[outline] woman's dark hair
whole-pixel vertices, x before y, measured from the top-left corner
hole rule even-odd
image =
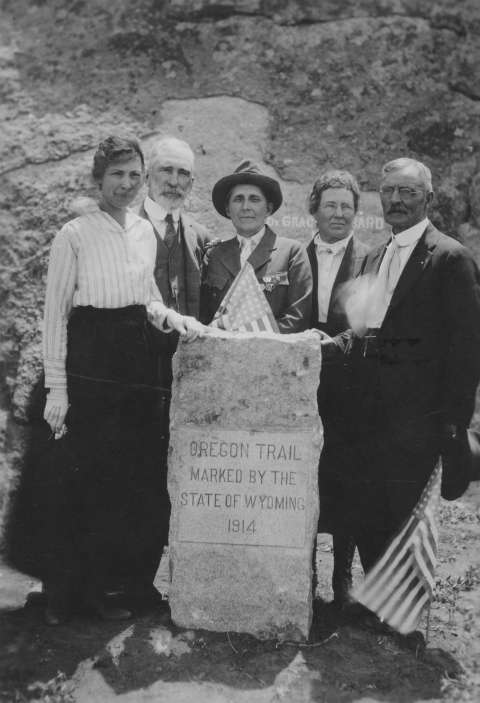
[[[113,162],[119,160],[127,160],[137,156],[140,158],[143,170],[145,162],[144,156],[139,143],[136,139],[128,139],[115,136],[110,136],[99,144],[93,158],[92,177],[97,182],[101,181],[108,166]]]
[[[321,201],[321,196],[323,191],[329,188],[344,188],[349,190],[353,193],[354,208],[357,213],[360,194],[360,189],[354,176],[347,171],[331,169],[323,172],[315,182],[313,186],[312,191],[309,197],[308,205],[309,213],[314,215],[317,211]]]

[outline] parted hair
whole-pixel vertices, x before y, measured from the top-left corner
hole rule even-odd
[[[145,163],[144,155],[139,143],[136,139],[126,138],[115,136],[109,136],[99,144],[93,158],[92,176],[95,181],[101,181],[108,166],[113,162],[119,160],[124,161],[138,156],[140,158],[143,170]]]
[[[321,173],[313,185],[308,202],[308,209],[310,214],[314,215],[317,211],[320,204],[323,191],[332,188],[344,188],[351,191],[353,195],[355,213],[358,209],[360,194],[360,189],[356,179],[352,174],[344,170],[330,169]]]

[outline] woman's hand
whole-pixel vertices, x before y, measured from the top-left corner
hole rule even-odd
[[[61,432],[64,426],[65,419],[69,404],[68,401],[68,397],[66,389],[53,389],[48,392],[43,417],[49,425],[53,433],[57,434]]]
[[[159,329],[167,333],[174,330],[178,332],[181,338],[187,341],[191,341],[206,333],[210,330],[195,318],[191,316],[182,315],[174,310],[166,307],[163,302],[157,301],[152,301],[147,307],[148,316],[151,323]]]
[[[181,315],[173,310],[169,310],[167,314],[165,322],[173,329],[177,331],[182,339],[188,342],[192,341],[198,337],[203,335],[207,332],[207,328],[194,317]]]
[[[198,337],[202,337],[205,333],[207,329],[202,323],[189,315],[182,315],[174,310],[169,310],[165,322],[173,329],[177,331],[182,339],[186,342],[191,342]]]
[[[151,301],[147,306],[147,312],[149,321],[157,328],[163,331],[171,331],[169,330],[164,330],[164,325],[166,321],[166,316],[169,311],[162,301]]]

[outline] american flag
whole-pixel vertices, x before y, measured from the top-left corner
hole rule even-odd
[[[434,576],[438,544],[438,535],[435,523],[435,512],[440,494],[441,470],[440,464],[433,472],[418,502],[403,528],[391,542],[384,554],[366,576],[364,582],[351,593],[354,598],[372,611],[383,621],[402,634],[415,630],[422,612],[432,595],[435,583]]]
[[[263,331],[280,332],[267,300],[258,282],[251,264],[247,261],[237,275],[220,305],[210,326],[232,331]]]

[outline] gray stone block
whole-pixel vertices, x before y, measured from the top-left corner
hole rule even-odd
[[[220,631],[248,632],[262,638],[301,639],[308,637],[312,614],[312,554],[318,519],[317,467],[323,438],[316,400],[321,361],[319,338],[315,333],[284,335],[218,332],[188,344],[180,344],[174,359],[174,380],[172,392],[168,483],[172,506],[169,541],[172,579],[169,594],[172,618],[180,626]]]

